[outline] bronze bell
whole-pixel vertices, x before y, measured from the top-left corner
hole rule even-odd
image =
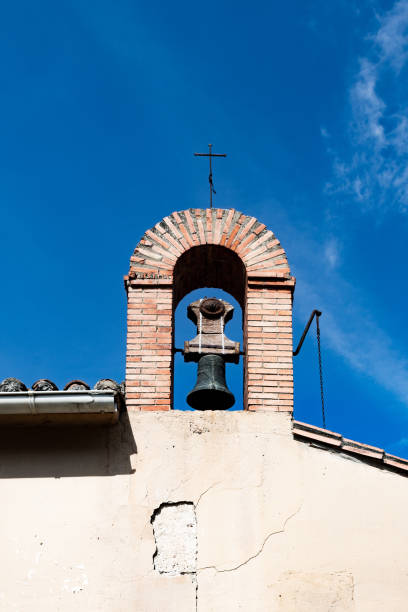
[[[192,391],[188,394],[187,399],[188,404],[193,408],[199,410],[225,410],[231,408],[235,402],[235,398],[231,391],[227,387],[225,376],[225,361],[221,355],[211,354],[204,355],[199,359],[198,366],[197,381],[195,386]]]
[[[200,410],[226,410],[233,406],[235,402],[234,396],[228,388],[225,379],[225,362],[238,363],[240,351],[239,343],[230,340],[225,334],[225,325],[231,318],[234,310],[232,305],[225,301],[215,298],[206,298],[195,301],[188,306],[188,316],[197,326],[197,336],[184,344],[184,360],[198,362],[198,371],[196,385],[187,397],[187,402],[192,408]]]

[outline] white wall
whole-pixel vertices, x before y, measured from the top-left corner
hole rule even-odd
[[[120,425],[109,428],[31,429],[0,433],[0,532],[1,538],[0,611],[146,612],[311,611],[406,612],[408,597],[407,513],[408,501],[408,478],[292,439],[290,417],[284,413],[218,413],[143,412],[125,416]],[[188,574],[161,573],[154,568],[155,540],[150,517],[165,502],[193,502],[184,507],[188,530],[179,514],[174,555],[188,551]],[[163,514],[161,528],[171,549],[172,521],[176,513],[168,512],[169,522]],[[191,572],[191,551],[197,551],[196,570]]]

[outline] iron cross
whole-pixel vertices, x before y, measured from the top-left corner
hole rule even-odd
[[[212,171],[212,158],[215,157],[225,157],[228,155],[224,154],[213,154],[212,151],[212,144],[208,144],[209,149],[209,153],[194,153],[195,156],[200,156],[209,157],[209,179],[208,177],[210,188],[210,208],[212,208],[212,194],[216,192],[214,188],[213,182]]]

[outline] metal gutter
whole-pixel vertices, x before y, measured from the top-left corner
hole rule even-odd
[[[84,424],[109,424],[118,422],[119,410],[117,392],[104,390],[58,391],[34,391],[30,390],[21,392],[0,392],[0,424],[40,424],[51,423]]]

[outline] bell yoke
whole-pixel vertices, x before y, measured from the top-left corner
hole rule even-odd
[[[187,310],[188,317],[197,325],[197,336],[193,339],[184,343],[184,360],[198,362],[198,371],[196,385],[187,397],[188,404],[193,408],[200,410],[217,410],[230,408],[235,402],[234,396],[228,388],[225,379],[225,362],[238,363],[240,352],[240,343],[232,341],[225,336],[224,329],[226,323],[232,318],[234,309],[232,305],[223,300],[215,298],[204,298],[191,303]]]

